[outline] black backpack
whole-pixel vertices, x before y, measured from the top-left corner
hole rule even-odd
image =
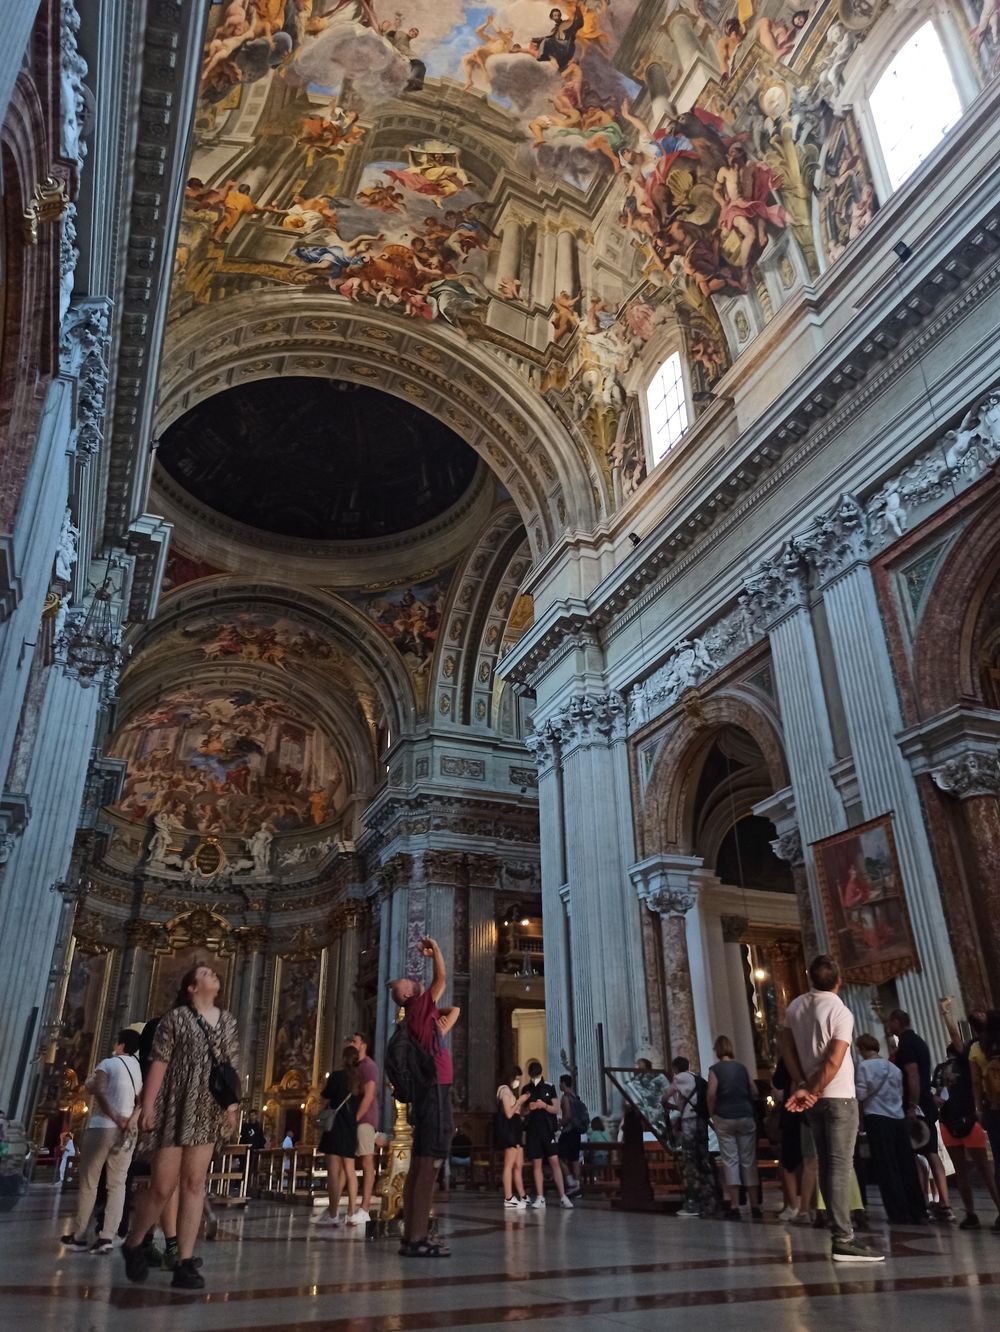
[[[407,1022],[398,1023],[390,1039],[385,1052],[384,1070],[396,1100],[410,1105],[419,1095],[436,1081],[436,1068],[433,1054],[423,1050],[412,1037]]]
[[[571,1107],[570,1123],[569,1127],[574,1131],[584,1133],[588,1131],[590,1124],[589,1110],[583,1100],[574,1093],[570,1093]]]

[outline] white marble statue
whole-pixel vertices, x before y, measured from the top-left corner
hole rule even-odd
[[[273,838],[273,832],[265,822],[246,842],[246,848],[253,860],[255,874],[264,875],[269,872],[270,855]]]
[[[148,866],[154,866],[165,867],[172,843],[174,826],[166,812],[162,810],[154,815],[154,833],[150,843],[148,855]]]
[[[66,583],[70,582],[72,578],[72,571],[77,559],[77,542],[80,534],[79,529],[73,524],[70,508],[66,508],[55,554],[55,576]]]

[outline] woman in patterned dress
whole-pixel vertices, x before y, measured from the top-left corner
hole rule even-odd
[[[238,1104],[222,1110],[208,1087],[213,1063],[238,1062],[238,1034],[234,1016],[216,1005],[221,980],[209,966],[200,962],[188,970],[182,978],[174,1006],[161,1018],[155,1033],[148,1075],[143,1088],[139,1150],[153,1155],[150,1189],[137,1200],[131,1230],[122,1250],[129,1281],[144,1282],[148,1266],[142,1240],[178,1186],[180,1203],[177,1227],[178,1261],[173,1273],[172,1286],[197,1290],[205,1285],[192,1254],[202,1215],[206,1174],[217,1142],[229,1140],[235,1132]]]

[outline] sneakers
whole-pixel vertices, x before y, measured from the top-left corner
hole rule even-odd
[[[523,1210],[525,1205],[520,1199],[512,1197],[504,1200],[503,1204],[504,1210]]]
[[[572,1177],[566,1182],[566,1191],[568,1195],[574,1195],[582,1191],[582,1187],[579,1181]]]
[[[146,1256],[147,1267],[151,1269],[159,1269],[163,1267],[164,1263],[164,1253],[152,1242],[145,1243],[141,1246]]]
[[[797,1217],[793,1218],[793,1223],[797,1225],[813,1227],[816,1214],[811,1209],[799,1210]]]
[[[832,1248],[832,1259],[836,1262],[861,1262],[876,1263],[885,1261],[884,1253],[868,1247],[854,1238],[850,1240],[834,1240]]]
[[[538,1195],[529,1202],[528,1206],[533,1209],[544,1209],[547,1204],[543,1195]]]
[[[955,1213],[951,1207],[938,1203],[931,1206],[931,1215],[933,1220],[948,1223],[955,1222]]]
[[[780,1222],[793,1222],[799,1217],[799,1211],[797,1207],[786,1206],[778,1215],[777,1218]]]
[[[113,1241],[109,1238],[98,1237],[96,1241],[91,1246],[89,1252],[96,1255],[110,1254],[113,1250]]]
[[[962,1230],[977,1230],[981,1228],[981,1224],[977,1214],[971,1212],[966,1214],[965,1218],[959,1224],[958,1228]]]
[[[198,1269],[201,1261],[194,1259],[178,1260],[173,1270],[171,1288],[193,1290],[203,1289],[205,1285],[205,1280]]]
[[[677,1219],[699,1219],[699,1214],[697,1210],[688,1208],[681,1208],[674,1214]]]
[[[560,1207],[567,1210],[574,1210],[574,1205],[570,1198],[564,1194],[560,1199]]]
[[[318,1217],[314,1218],[314,1224],[320,1228],[336,1228],[341,1226],[343,1222],[339,1215],[331,1214],[328,1209],[324,1209]]]
[[[346,1218],[346,1225],[359,1226],[367,1225],[371,1219],[370,1214],[366,1209],[358,1208],[355,1212]]]
[[[85,1238],[78,1240],[73,1232],[69,1232],[60,1236],[60,1243],[66,1248],[72,1251],[79,1252],[86,1252],[89,1246]]]
[[[148,1263],[144,1245],[132,1247],[123,1244],[121,1252],[125,1265],[126,1276],[129,1281],[140,1284],[146,1281],[148,1273]]]

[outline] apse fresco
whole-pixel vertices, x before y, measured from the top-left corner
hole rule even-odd
[[[819,276],[866,228],[880,206],[855,120],[842,95],[848,65],[888,1],[677,0],[502,0],[493,8],[451,0],[408,0],[399,11],[380,0],[234,0],[215,6],[203,57],[201,89],[171,316],[261,286],[321,291],[335,308],[357,303],[421,321],[443,320],[468,336],[509,349],[521,342],[543,366],[541,390],[581,426],[622,500],[645,481],[640,438],[618,429],[638,380],[628,374],[658,328],[684,345],[696,395],[706,393],[795,289]],[[997,0],[953,0],[952,7],[986,76],[996,71],[1000,24]]]
[[[261,662],[286,672],[293,663],[309,660],[313,664],[324,662],[339,664],[344,655],[318,634],[290,616],[277,615],[271,610],[228,607],[192,614],[173,635],[174,641],[196,647],[204,661],[228,661]]]
[[[127,723],[117,734],[110,753],[129,762],[118,812],[140,822],[161,814],[178,828],[204,834],[251,834],[264,825],[277,833],[318,826],[330,820],[344,803],[343,772],[332,747],[319,728],[279,700],[245,689],[176,692]]]
[[[418,583],[366,589],[341,593],[344,597],[362,611],[399,652],[416,682],[425,681],[441,627],[442,614],[452,573],[450,569]]]

